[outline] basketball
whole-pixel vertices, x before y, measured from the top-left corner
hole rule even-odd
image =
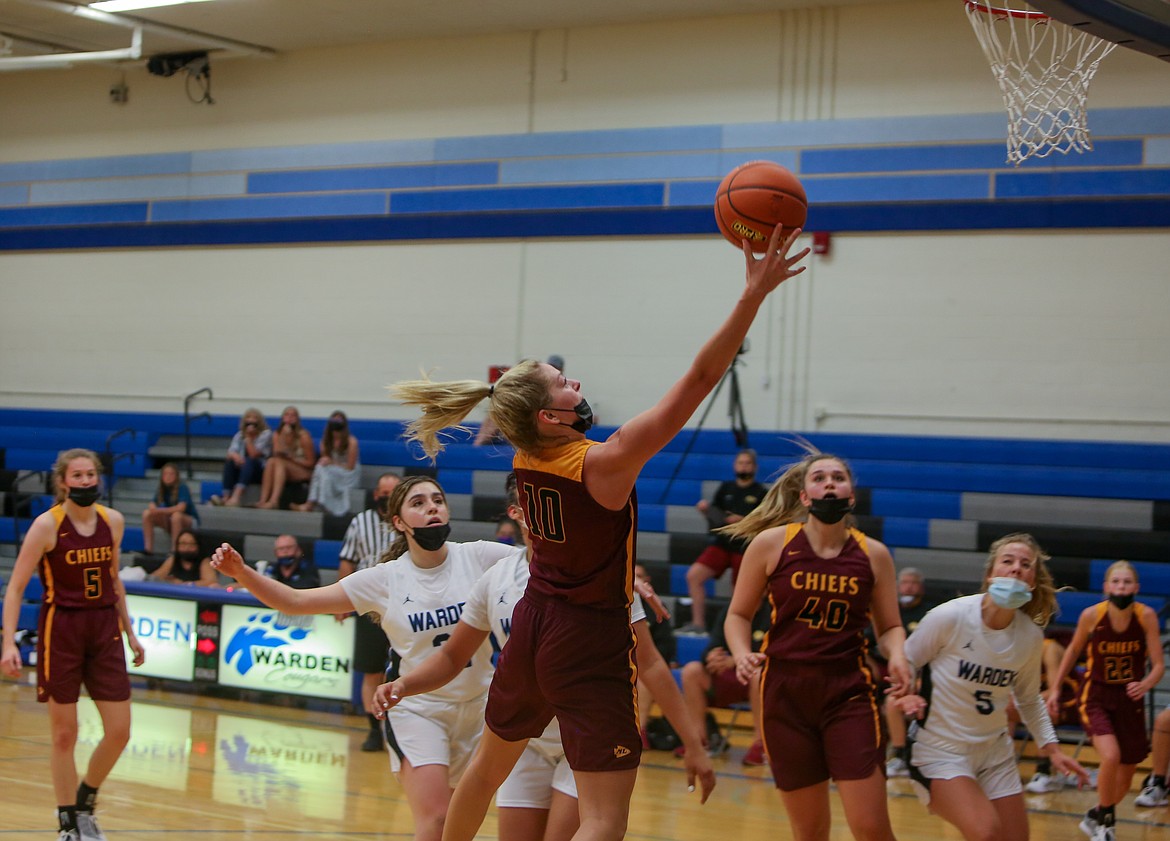
[[[719,229],[725,238],[739,248],[745,238],[754,252],[763,252],[776,224],[782,224],[786,230],[803,226],[807,217],[807,198],[803,186],[795,175],[787,169],[771,161],[751,161],[736,167],[723,179],[718,188],[715,203],[715,215]]]

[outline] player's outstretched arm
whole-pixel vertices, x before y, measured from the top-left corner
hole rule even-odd
[[[266,606],[291,615],[315,614],[348,612],[356,609],[340,583],[334,583],[323,587],[299,590],[256,572],[244,562],[242,557],[230,544],[224,543],[212,555],[211,567],[237,581]]]

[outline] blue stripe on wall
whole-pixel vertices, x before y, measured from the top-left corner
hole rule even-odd
[[[475,164],[415,165],[259,173],[251,175],[248,180],[248,192],[252,194],[298,192],[464,186],[480,184],[485,185],[498,183],[499,165],[492,162]]]
[[[486,188],[478,190],[445,190],[395,193],[391,195],[390,213],[458,213],[462,212],[542,209],[571,210],[581,208],[662,207],[665,187],[661,184],[608,184],[600,185],[556,186],[523,188]]]
[[[152,175],[181,174],[190,171],[191,152],[176,153],[26,162],[0,164],[0,182],[10,182],[139,176]]]
[[[926,145],[845,149],[815,149],[801,153],[800,173],[892,172],[920,170],[1005,169],[1005,148],[1003,143],[982,144],[958,144],[939,146]],[[1024,167],[1081,167],[1136,166],[1142,163],[1143,148],[1141,140],[1116,140],[1096,142],[1093,152],[1087,155],[1055,155],[1042,159],[1031,159],[1023,163]]]
[[[599,156],[513,161],[506,161],[501,164],[500,179],[502,184],[521,184],[536,183],[559,184],[590,181],[645,181],[678,178],[722,177],[721,155],[715,152],[698,154],[652,154],[632,156]]]
[[[0,208],[0,228],[7,227],[11,228],[53,226],[101,225],[112,223],[145,222],[147,218],[147,203],[126,203],[122,204],[101,204]]]
[[[381,193],[361,194],[334,194],[315,196],[284,196],[156,202],[151,205],[151,222],[180,222],[213,220],[376,215],[386,212],[386,196]]]
[[[197,245],[384,241],[450,239],[617,236],[718,235],[710,207],[670,209],[616,209],[510,212],[475,214],[408,214],[337,219],[304,219],[48,228],[0,231],[0,250],[20,250]],[[1044,229],[1102,227],[1127,228],[1170,227],[1170,198],[1128,201],[1087,200],[1060,202],[926,202],[907,204],[813,206],[806,230],[839,231]]]
[[[436,160],[474,160],[488,158],[505,158],[664,152],[720,149],[721,128],[715,125],[596,131],[560,132],[438,139],[435,144]]]
[[[1004,173],[995,175],[995,195],[1000,198],[1032,198],[1066,196],[1160,196],[1170,194],[1170,169],[1144,169],[1101,172]]]
[[[434,140],[381,141],[246,149],[209,150],[192,153],[191,172],[252,171],[317,167],[369,165],[429,162],[434,159]]]
[[[29,203],[42,204],[77,202],[143,200],[184,197],[239,195],[244,194],[245,176],[241,173],[228,175],[196,176],[191,175],[121,179],[95,179],[34,183],[31,187]]]
[[[814,177],[802,179],[810,204],[825,203],[910,201],[940,200],[949,201],[989,199],[990,181],[987,173],[965,175],[916,175],[841,177]]]
[[[668,184],[667,204],[672,207],[687,206],[713,206],[720,179],[688,182],[675,182]]]
[[[0,206],[9,205],[22,205],[27,204],[29,191],[28,187],[22,184],[12,184],[10,185],[0,185]]]

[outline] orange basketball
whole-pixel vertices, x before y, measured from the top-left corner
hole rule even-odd
[[[803,186],[794,174],[782,166],[770,161],[751,161],[738,166],[726,176],[718,187],[714,208],[718,226],[725,238],[738,247],[745,238],[754,252],[763,252],[776,224],[781,224],[787,229],[803,227],[807,217],[807,198]]]

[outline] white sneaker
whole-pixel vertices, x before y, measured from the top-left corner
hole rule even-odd
[[[60,829],[57,841],[80,841],[76,829],[68,830]]]
[[[909,777],[909,769],[905,760],[896,756],[887,761],[886,766],[886,775],[888,778],[899,777]]]
[[[1098,825],[1096,833],[1092,838],[1092,841],[1115,841],[1115,828],[1111,824],[1110,826]]]
[[[76,817],[78,830],[77,836],[80,841],[107,841],[106,837],[99,828],[95,817],[92,813],[78,812]]]
[[[1025,787],[1027,792],[1035,794],[1041,794],[1054,792],[1062,790],[1065,785],[1064,777],[1060,774],[1048,774],[1037,771]]]
[[[1086,815],[1079,824],[1080,830],[1093,841],[1099,841],[1098,830],[1102,829],[1101,825],[1095,820]]]
[[[1143,807],[1160,807],[1168,805],[1170,801],[1166,787],[1151,784],[1144,787],[1140,794],[1135,799],[1135,805]]]

